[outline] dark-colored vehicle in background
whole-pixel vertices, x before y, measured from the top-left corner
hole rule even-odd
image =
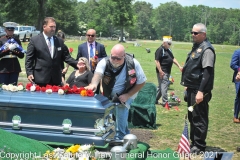
[[[5,28],[4,27],[0,27],[0,39],[1,37],[6,35]]]

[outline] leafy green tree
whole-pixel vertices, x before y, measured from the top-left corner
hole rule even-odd
[[[113,2],[113,6],[115,9],[113,13],[112,14],[112,21],[113,25],[120,28],[121,34],[120,38],[120,42],[123,42],[123,33],[124,27],[132,26],[133,24],[133,17],[132,4],[133,0],[112,0]]]

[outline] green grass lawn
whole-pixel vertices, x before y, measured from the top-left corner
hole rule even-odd
[[[234,160],[240,159],[240,152],[236,152],[236,147],[240,145],[240,124],[233,123],[233,110],[235,94],[235,90],[234,85],[231,81],[233,71],[229,68],[232,54],[239,46],[213,45],[216,50],[215,77],[214,87],[212,95],[213,95],[211,102],[210,100],[209,121],[209,129],[207,139],[207,146],[210,148],[218,148],[230,152],[234,152]],[[155,136],[150,142],[151,149],[162,149],[170,148],[176,151],[184,126],[184,117],[187,112],[187,107],[186,102],[183,101],[183,97],[184,87],[180,85],[181,74],[178,68],[173,64],[172,72],[171,74],[175,81],[173,85],[170,86],[170,91],[174,91],[176,95],[180,97],[182,101],[179,107],[179,112],[174,109],[167,110],[159,105],[156,105],[157,111],[157,116],[156,123],[158,127],[156,130],[151,130]],[[134,47],[133,42],[123,43],[128,53],[134,53],[135,57],[140,63],[147,77],[147,81],[157,85],[157,81],[154,58],[155,51],[161,43],[161,41],[137,41],[142,45],[139,47]],[[191,49],[192,43],[174,42],[171,48],[175,57],[182,66],[184,64],[187,54]],[[74,49],[73,57],[75,58],[77,54],[77,46],[85,41],[70,40],[72,41],[66,41],[66,45]],[[113,45],[119,43],[116,41],[98,41],[105,45],[108,56]],[[24,59],[20,60],[23,71],[20,76],[19,82],[27,82],[24,65]],[[151,48],[151,53],[146,52],[145,48]],[[72,67],[68,72],[66,78],[73,71]],[[22,45],[26,50],[27,46],[27,42]]]

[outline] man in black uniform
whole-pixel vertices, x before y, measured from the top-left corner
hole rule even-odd
[[[190,124],[190,138],[192,143],[191,148],[191,153],[195,153],[198,154],[205,151],[206,145],[206,141],[208,126],[208,115],[209,107],[208,103],[212,97],[211,90],[213,89],[214,77],[214,66],[216,57],[214,49],[210,42],[207,40],[206,35],[207,29],[205,25],[201,23],[196,23],[193,27],[191,32],[193,40],[193,45],[192,49],[188,54],[186,62],[183,68],[181,84],[187,88],[187,102],[188,106],[192,106],[196,104],[192,112],[188,110],[188,117]]]
[[[18,38],[14,37],[14,30],[17,24],[13,22],[6,22],[2,24],[5,27],[6,35],[1,38],[0,39],[0,84],[6,84],[6,85],[10,84],[17,85],[19,73],[21,70],[20,64],[18,60],[18,58],[24,58],[24,52],[26,52],[22,49],[20,40]]]

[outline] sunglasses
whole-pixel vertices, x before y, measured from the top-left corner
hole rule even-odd
[[[111,55],[111,59],[113,60],[117,60],[118,61],[123,60],[121,59],[125,56],[122,56],[122,58],[114,56]]]
[[[91,37],[95,37],[95,35],[89,35],[89,34],[86,36]]]
[[[201,33],[203,32],[195,32],[191,31],[190,33],[196,35],[200,34]]]
[[[169,46],[171,46],[171,43],[168,43]]]

